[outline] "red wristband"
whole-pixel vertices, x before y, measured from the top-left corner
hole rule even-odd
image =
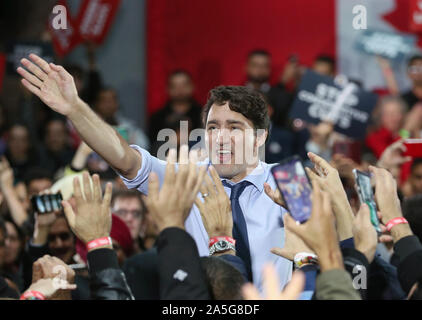
[[[403,217],[398,217],[391,219],[386,225],[386,230],[390,232],[393,226],[400,224],[406,224],[409,222]]]
[[[99,247],[108,245],[112,245],[112,241],[110,237],[102,237],[104,238],[99,238],[88,242],[86,245],[88,250],[90,250]]]
[[[45,300],[45,296],[41,293],[37,291],[26,291],[21,295],[20,300],[36,299],[39,300]]]
[[[209,239],[209,248],[214,244],[219,241],[222,240],[226,240],[232,244],[235,245],[235,241],[236,242],[233,238],[226,236],[222,237],[213,237]]]

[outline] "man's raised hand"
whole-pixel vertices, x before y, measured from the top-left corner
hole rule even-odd
[[[34,54],[29,55],[30,60],[23,58],[21,61],[22,65],[26,68],[18,67],[17,72],[23,77],[22,84],[30,91],[37,96],[47,105],[55,111],[66,116],[70,114],[76,104],[78,103],[79,99],[75,84],[72,76],[61,66],[56,65],[52,63],[48,63],[38,56]]]

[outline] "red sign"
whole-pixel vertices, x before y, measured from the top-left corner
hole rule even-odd
[[[410,0],[409,7],[410,11],[409,22],[409,27],[411,31],[416,32],[421,32],[422,30],[422,0]]]
[[[81,41],[78,31],[71,16],[70,15],[70,11],[65,0],[61,0],[56,4],[64,7],[66,12],[66,28],[62,29],[56,27],[54,21],[59,13],[52,13],[49,18],[48,26],[50,31],[52,35],[52,40],[55,52],[58,56],[62,57],[66,55],[76,47]]]
[[[76,24],[78,27],[78,32],[83,40],[93,42],[97,44],[101,44],[106,36],[120,4],[120,0],[84,0],[79,11],[79,13],[76,19]]]

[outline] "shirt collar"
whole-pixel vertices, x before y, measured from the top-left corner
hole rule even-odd
[[[263,185],[266,181],[265,171],[261,160],[252,172],[240,181],[238,183],[243,182],[241,181],[246,181],[250,182],[261,194],[263,191]],[[235,184],[231,181],[227,179],[222,179],[222,181],[225,181],[231,185]]]

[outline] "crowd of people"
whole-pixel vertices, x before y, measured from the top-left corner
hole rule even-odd
[[[336,132],[332,123],[308,124],[288,116],[305,68],[294,54],[290,57],[276,85],[271,84],[271,54],[264,50],[253,50],[247,57],[245,81],[237,86],[222,86],[212,89],[204,106],[194,98],[194,82],[187,70],[176,70],[168,75],[168,100],[148,121],[148,133],[120,114],[117,90],[103,85],[92,54],[88,71],[74,65],[58,66],[32,54],[22,60],[17,71],[23,79],[18,115],[9,115],[5,106],[0,104],[0,216],[0,298],[45,300],[50,299],[206,299],[210,300],[273,299],[318,299],[389,300],[420,299],[422,291],[418,287],[422,277],[422,172],[422,158],[407,157],[404,139],[422,137],[422,56],[412,56],[408,62],[408,74],[413,86],[408,92],[400,92],[388,61],[377,58],[386,80],[386,88],[377,92],[379,98],[364,140],[358,142]],[[293,220],[271,174],[271,165],[293,155],[301,155],[312,185],[312,212],[309,220],[300,225]],[[372,224],[368,205],[359,201],[353,169],[370,173],[382,232],[377,232]],[[335,59],[321,54],[310,67],[314,72],[330,77],[336,77]],[[61,193],[60,207],[41,212],[33,198],[51,199]],[[187,133],[204,127],[202,136],[190,141],[181,127],[182,122],[187,123]],[[170,129],[176,134],[168,140],[158,138],[162,129]],[[170,141],[163,160],[156,155]],[[194,147],[201,140],[206,153]]]

